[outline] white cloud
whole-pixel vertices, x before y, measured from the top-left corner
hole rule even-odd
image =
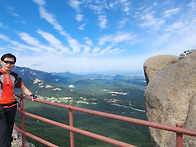
[[[68,41],[71,48],[72,48],[72,52],[75,53],[79,53],[80,52],[80,48],[81,46],[78,42],[78,41],[70,37],[67,37],[67,41]]]
[[[173,15],[177,14],[179,12],[179,8],[177,8],[173,9],[167,10],[163,12],[163,17],[166,18],[171,17]]]
[[[54,14],[52,14],[48,12],[47,11],[44,7],[44,4],[47,3],[43,0],[32,0],[39,5],[39,8],[40,16],[50,23],[52,25],[53,25],[56,30],[60,32],[59,33],[65,36],[68,34],[63,30],[63,28],[57,21]]]
[[[112,50],[108,53],[112,52],[110,53],[117,54],[127,51],[127,49],[121,49],[117,48]]]
[[[181,51],[186,49],[187,48],[191,48],[191,47],[195,48],[194,46],[195,44],[192,38],[195,38],[196,28],[196,20],[195,15],[196,7],[194,11],[194,5],[192,2],[187,5],[189,7],[182,8],[171,9],[171,11],[163,11],[169,13],[165,13],[168,17],[164,17],[166,18],[170,17],[171,16],[170,14],[174,15],[175,13],[176,17],[173,17],[171,21],[171,18],[170,21],[166,21],[166,23],[163,28],[162,26],[161,32],[162,31],[157,37],[156,42],[157,48],[164,48],[166,52],[181,52]],[[184,10],[183,14],[178,15],[177,13],[179,13],[182,9]],[[189,41],[187,40],[189,37]],[[176,46],[176,50],[175,48]]]
[[[70,6],[75,9],[77,14],[76,15],[76,20],[80,22],[83,20],[84,20],[84,15],[82,14],[81,13],[82,8],[88,8],[93,11],[93,13],[97,15],[98,17],[98,25],[101,29],[105,29],[108,21],[106,14],[106,11],[109,11],[118,10],[119,4],[121,9],[122,8],[121,12],[125,12],[128,16],[130,12],[130,2],[126,0],[119,0],[114,2],[106,1],[102,1],[98,0],[94,1],[81,1],[83,2],[76,0],[70,0],[69,3]],[[81,26],[78,28],[82,30],[84,29],[83,26]]]
[[[123,11],[128,15],[129,15],[130,7],[130,2],[126,0],[121,0],[120,2],[122,3],[123,7]]]
[[[41,48],[39,48],[30,46],[22,44],[16,41],[10,40],[8,41],[13,45],[9,47],[11,50],[21,51],[26,52],[26,50],[29,51],[27,50],[33,51],[33,53],[37,52],[35,53],[40,53],[43,51],[39,49]]]
[[[4,34],[0,34],[0,39],[7,41],[10,41],[10,39],[6,36]]]
[[[144,29],[147,28],[150,30],[155,31],[156,31],[160,30],[161,26],[163,26],[164,25],[166,20],[165,19],[165,18],[170,16],[175,13],[177,13],[178,9],[173,9],[167,10],[163,12],[162,11],[162,16],[165,16],[163,17],[160,16],[160,12],[158,12],[163,10],[159,10],[161,9],[157,7],[159,6],[156,2],[152,4],[151,3],[150,7],[145,8],[147,7],[145,5],[141,6],[139,10],[141,10],[140,14],[140,18],[142,21],[142,23],[140,23],[137,25]]]
[[[19,14],[17,14],[12,6],[8,6],[7,9],[8,11],[12,16],[19,17]]]
[[[104,45],[106,41],[107,42],[111,41],[113,35],[106,35],[102,37],[101,37],[98,44],[100,45]]]
[[[55,48],[53,48],[49,46],[42,45],[38,40],[38,39],[35,38],[24,32],[21,32],[19,33],[18,34],[22,40],[23,40],[30,45],[30,46],[22,44],[18,42],[14,41],[12,41],[7,38],[7,41],[12,43],[15,47],[12,48],[18,50],[22,49],[26,49],[25,48],[35,52],[35,53],[37,52],[41,53],[39,52],[44,52],[45,54],[49,53],[54,54],[54,53],[56,54],[60,52],[60,51],[57,51],[61,49],[61,54],[62,53],[64,52],[69,53],[67,48],[62,46],[57,43],[55,44],[54,42],[56,41],[57,42],[54,37],[53,39],[48,32],[48,35],[46,32],[47,37],[51,39],[46,40],[51,43],[51,45]],[[44,37],[44,32],[38,31],[39,34],[43,37]]]
[[[80,22],[83,20],[84,15],[80,14],[77,14],[76,16],[76,20]]]
[[[13,44],[11,45],[15,45],[11,48],[13,49],[20,50],[25,49],[25,50],[27,49],[33,51],[34,53],[38,53],[43,52],[48,53],[52,52],[53,53],[57,51],[55,49],[48,46],[45,46],[41,44],[40,43],[37,39],[24,32],[21,32],[19,33],[18,34],[22,40],[23,40],[28,44],[30,45],[28,45],[22,44],[18,42],[14,41],[8,39],[7,41],[11,43]]]
[[[147,27],[149,27],[154,30],[159,30],[161,25],[163,25],[165,22],[165,20],[160,18],[155,18],[153,15],[153,13],[147,13],[145,14],[140,18],[145,21],[141,24],[140,25],[142,28]]]
[[[113,36],[112,41],[115,43],[124,42],[125,41],[129,41],[133,40],[135,36],[128,33],[123,33],[125,34],[118,34],[115,36]]]
[[[35,38],[32,37],[28,34],[24,32],[22,32],[18,34],[21,38],[23,40],[29,44],[35,46],[40,46],[40,42]]]
[[[132,40],[133,41],[136,36],[134,35],[129,34],[131,33],[118,33],[116,34],[110,35],[106,35],[100,38],[99,43],[99,45],[103,45],[107,42],[109,42],[113,44],[115,44],[121,42],[127,42],[127,40],[130,44]]]
[[[115,6],[115,2],[110,2],[109,5],[109,7],[113,8]]]
[[[99,23],[98,24],[101,29],[105,29],[106,28],[107,20],[108,22],[107,18],[106,14],[105,16],[103,9],[106,7],[104,7],[105,5],[101,2],[97,2],[99,1],[95,2],[96,4],[97,5],[91,4],[90,3],[89,7],[92,11],[93,10],[94,13],[98,15],[98,19]]]
[[[100,49],[99,47],[95,47],[92,52],[93,54],[97,53]]]
[[[91,41],[88,37],[84,37],[85,41],[86,44],[90,46],[93,45],[92,39]]]
[[[0,47],[0,51],[4,51],[7,50],[5,47]],[[3,54],[3,53],[2,52],[2,54]]]
[[[76,0],[70,0],[69,2],[70,6],[74,8],[74,10],[75,8],[77,12],[80,12],[80,8],[79,7],[81,3],[80,1]]]
[[[84,23],[77,28],[80,30],[84,30],[86,25],[86,23]]]
[[[189,33],[191,34],[186,34],[184,37],[180,36],[175,39],[170,39],[168,43],[167,41],[166,44],[160,44],[159,46],[159,50],[157,50],[153,52],[151,52],[155,55],[165,54],[165,53],[178,56],[185,50],[194,49],[196,49],[196,44],[195,40],[196,36],[195,33]],[[194,32],[196,31],[195,29]]]
[[[46,3],[45,0],[33,0],[34,2],[41,6],[45,4]]]
[[[113,46],[108,46],[99,53],[102,54],[103,54],[110,51],[112,47]]]
[[[113,49],[113,46],[107,46],[107,47],[99,52],[99,55],[110,54],[118,54],[122,52],[126,51],[126,49],[121,49],[117,48]]]
[[[123,18],[119,23],[119,28],[123,28],[126,24],[128,21],[128,19],[127,18]]]
[[[39,34],[49,42],[53,47],[57,47],[58,49],[58,47],[63,45],[61,43],[57,38],[56,40],[55,36],[47,32],[41,31],[43,30],[38,30],[37,33]]]
[[[98,16],[99,24],[100,28],[102,29],[106,28],[107,20],[106,15],[100,15]]]
[[[84,48],[84,52],[82,53],[87,54],[90,52],[91,48],[89,46],[85,46]]]
[[[191,11],[195,11],[196,9],[196,2],[194,1],[190,2],[188,5],[191,9]]]
[[[70,6],[75,9],[77,14],[76,15],[76,19],[79,23],[80,22],[84,19],[84,15],[82,14],[81,13],[80,5],[83,3],[77,0],[70,0],[69,3]],[[81,27],[80,28],[81,30]]]
[[[76,39],[73,38],[63,30],[63,28],[57,21],[54,15],[50,13],[48,13],[46,9],[43,6],[43,2],[45,1],[41,1],[41,2],[38,0],[34,1],[39,5],[40,5],[40,13],[41,17],[48,21],[49,23],[53,25],[55,29],[59,31],[59,33],[65,36],[66,37],[69,44],[72,49],[73,54],[74,53],[76,53],[80,52],[80,48],[81,46]],[[64,51],[67,52],[69,52],[66,47],[65,49],[64,47]],[[76,4],[75,6],[77,6]]]
[[[116,53],[120,51],[120,49],[116,48],[117,49],[113,49],[109,51],[107,52],[109,53]]]
[[[173,31],[171,32],[175,31],[178,31],[184,28],[185,26],[186,25],[182,22],[176,22],[172,24],[167,26],[165,30],[165,31],[169,32]]]
[[[66,47],[62,45],[64,44],[60,43],[62,42],[60,41],[53,35],[47,32],[46,32],[39,30],[36,32],[39,34],[50,43],[51,46],[57,49],[56,51],[61,50],[58,52],[63,53],[65,53],[70,54],[70,50]]]
[[[39,8],[41,17],[48,21],[48,22],[54,26],[54,28],[60,32],[64,31],[63,30],[62,26],[58,24],[58,22],[56,20],[54,15],[50,13],[48,13],[46,9],[44,7],[40,6],[40,10]],[[64,32],[63,34],[65,34]]]
[[[176,25],[174,22],[173,26],[173,30],[168,30],[168,35],[169,33],[171,37],[167,39],[167,42],[161,42],[160,45],[160,52],[163,51],[161,52],[165,51],[165,52],[173,54],[178,55],[181,53],[185,50],[191,49],[195,49],[196,47],[196,40],[195,42],[196,34],[196,20],[195,23],[190,22],[190,24],[183,24],[179,22],[179,24],[177,23]]]
[[[97,5],[90,4],[89,7],[89,8],[93,10],[95,14],[101,14],[102,12],[102,7]]]

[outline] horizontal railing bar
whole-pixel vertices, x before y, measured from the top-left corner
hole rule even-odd
[[[117,145],[123,147],[137,147],[117,140],[113,139],[103,136],[90,132],[86,131],[73,127],[57,122],[52,120],[48,119],[32,114],[18,109],[17,112],[18,110],[18,112],[30,117],[46,122],[60,127],[71,131],[85,135],[96,139],[101,140],[105,142],[107,142],[111,144]]]
[[[47,101],[36,99],[34,100],[37,102],[38,102],[54,106],[63,108],[70,109],[81,112],[95,115],[105,117],[114,119],[123,121],[140,125],[151,127],[159,129],[161,129],[178,133],[186,134],[187,135],[196,136],[196,131],[184,128],[179,128],[175,126],[172,126],[158,123],[146,121],[147,120],[143,120],[132,118],[127,117],[113,114],[103,112],[87,109],[76,107],[68,105],[65,105],[57,103]],[[18,94],[16,94],[16,96],[29,100],[31,100],[31,98],[22,96]]]
[[[136,124],[146,126],[155,128],[160,129],[161,129],[174,132],[186,134],[187,135],[196,136],[196,131],[183,128],[180,128],[168,125],[152,122],[147,121],[133,118],[126,117],[108,113],[96,111],[82,108],[75,107],[73,106],[69,106],[69,110],[70,109],[77,111],[91,114],[104,117],[110,118],[123,121]]]
[[[38,137],[26,132],[22,130],[18,127],[15,125],[14,124],[14,128],[19,132],[35,140],[37,140],[37,141],[42,143],[50,147],[60,147],[56,145],[49,142]]]

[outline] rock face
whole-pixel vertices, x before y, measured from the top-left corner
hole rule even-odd
[[[196,50],[187,56],[179,60],[175,57],[170,56],[171,60],[167,62],[163,61],[159,63],[159,58],[166,59],[164,56],[158,56],[153,59],[146,60],[147,63],[144,63],[144,69],[145,75],[148,80],[148,85],[145,92],[145,101],[146,111],[147,117],[149,121],[156,122],[173,126],[176,126],[176,123],[180,123],[183,124],[184,128],[192,129],[196,129],[196,68]],[[153,146],[158,147],[171,147],[175,146],[176,142],[176,134],[174,133],[162,130],[150,128],[151,137],[152,137]],[[184,136],[184,146],[191,147],[196,147],[196,137]],[[151,70],[155,66],[159,65],[156,69],[155,71]]]
[[[13,130],[12,137],[13,139],[11,147],[22,147],[22,137],[20,133],[18,133],[14,128]],[[35,147],[33,144],[26,141],[25,142],[25,147]]]
[[[154,77],[154,75],[155,75],[161,70],[169,65],[174,63],[179,60],[179,57],[178,56],[170,55],[161,55],[153,57],[152,57],[146,60],[144,64],[144,71],[147,84],[148,84],[152,77]]]

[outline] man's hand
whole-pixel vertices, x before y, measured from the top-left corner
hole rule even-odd
[[[32,100],[33,102],[35,98],[36,100],[37,98],[37,96],[33,94],[31,94],[30,97]]]

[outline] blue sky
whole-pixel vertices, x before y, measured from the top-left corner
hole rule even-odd
[[[0,54],[11,52],[17,56],[17,61],[16,65],[49,72],[71,72],[75,73],[82,72],[92,72],[117,71],[121,72],[130,71],[143,71],[143,64],[147,58],[158,55],[169,54],[179,56],[184,50],[196,48],[196,0],[163,0],[165,1],[145,0],[0,0]]]

